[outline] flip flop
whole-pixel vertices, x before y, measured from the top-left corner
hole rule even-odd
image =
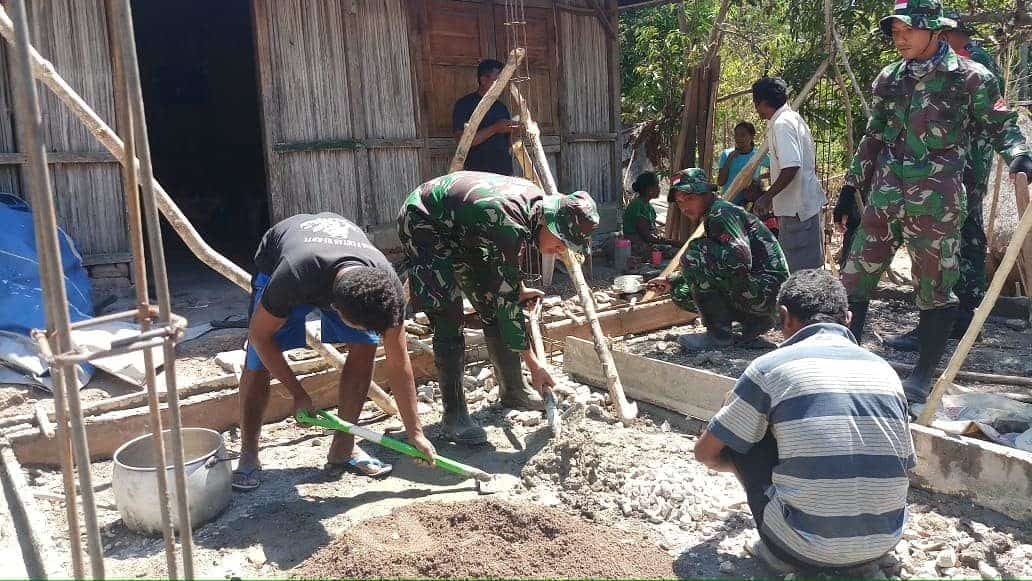
[[[351,458],[344,462],[327,462],[324,466],[324,470],[330,471],[341,470],[360,476],[364,476],[372,478],[381,478],[391,473],[393,469],[392,464],[386,464],[374,457],[369,456],[361,459]]]
[[[259,487],[261,483],[257,476],[261,473],[261,466],[248,469],[238,469],[233,471],[231,485],[233,489],[241,491],[250,491]]]

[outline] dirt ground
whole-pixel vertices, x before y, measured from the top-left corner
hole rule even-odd
[[[627,533],[590,523],[552,508],[492,500],[482,500],[462,503],[419,503],[358,525],[322,549],[293,571],[294,578],[517,578],[673,578],[673,559],[655,546]]]
[[[694,461],[691,450],[702,424],[643,404],[642,416],[628,428],[610,419],[604,395],[563,378],[560,383],[564,408],[576,401],[589,404],[568,416],[562,440],[553,441],[540,413],[506,411],[491,402],[497,390],[471,404],[472,415],[488,428],[490,443],[480,448],[459,447],[436,440],[440,403],[424,404],[422,418],[441,454],[517,481],[514,487],[489,497],[479,496],[472,482],[416,464],[366,442],[363,447],[396,467],[393,476],[380,480],[326,472],[322,468],[331,438],[320,430],[298,426],[291,419],[264,427],[262,438],[263,484],[255,492],[234,494],[229,509],[194,532],[197,578],[359,575],[386,564],[380,561],[349,561],[340,555],[349,539],[367,530],[385,533],[389,523],[418,522],[425,528],[432,513],[443,520],[467,509],[424,508],[362,528],[361,524],[414,504],[503,500],[527,508],[522,518],[535,519],[540,506],[568,515],[586,528],[577,528],[567,519],[571,538],[604,526],[615,538],[634,539],[666,553],[670,576],[747,578],[770,575],[743,550],[755,533],[745,498],[733,477],[712,471]],[[962,501],[913,490],[904,543],[883,560],[875,577],[963,578],[978,575],[980,562],[1010,577],[1032,576],[1032,527]],[[110,461],[93,465],[109,576],[125,578],[162,576],[165,570],[161,539],[136,534],[125,527],[113,505]],[[67,568],[65,521],[59,472],[29,467],[27,473],[58,546],[55,551]],[[443,575],[476,576],[483,570],[476,551],[492,552],[495,540],[467,549],[471,558],[434,561]],[[415,567],[423,545],[387,535],[396,546],[390,554],[413,556],[390,563],[390,567]],[[548,556],[544,540],[527,542],[526,548]],[[239,441],[234,431],[225,434],[230,453],[238,450]],[[582,571],[583,576],[623,575],[623,568],[611,573]],[[552,576],[548,571],[527,571],[516,576]],[[314,555],[328,570],[310,568]],[[372,425],[379,430],[396,427],[386,422]],[[475,538],[469,530],[452,533]],[[420,389],[433,394],[432,383]]]
[[[561,405],[583,404],[568,420],[562,440],[552,440],[540,413],[516,413],[496,406],[497,390],[491,378],[467,384],[471,412],[489,431],[490,444],[471,449],[436,440],[440,409],[440,393],[432,382],[420,387],[420,415],[440,453],[517,481],[515,486],[489,498],[478,495],[472,482],[413,463],[367,442],[363,447],[396,467],[393,475],[380,481],[322,470],[331,436],[288,420],[265,426],[262,437],[263,485],[255,492],[234,494],[229,508],[194,532],[197,578],[372,575],[384,568],[409,576],[555,576],[551,570],[485,570],[479,555],[502,555],[502,542],[453,520],[456,515],[471,514],[495,523],[510,517],[537,524],[552,523],[564,534],[548,541],[547,536],[520,539],[528,559],[549,556],[556,546],[571,558],[562,574],[574,576],[653,576],[647,568],[663,562],[659,576],[752,578],[770,576],[743,548],[755,533],[747,504],[736,480],[693,461],[692,449],[702,424],[643,404],[641,418],[628,427],[611,420],[606,395],[560,377]],[[904,541],[867,576],[897,578],[1032,577],[1032,527],[961,500],[912,490]],[[112,462],[99,462],[93,468],[109,577],[159,577],[166,572],[162,540],[128,531],[116,510],[111,489]],[[1029,331],[1010,321],[992,319],[966,370],[1031,375],[1032,347]],[[763,351],[737,348],[685,358],[676,344],[676,335],[699,328],[668,329],[620,342],[625,349],[734,376]],[[903,289],[891,288],[873,304],[866,346],[894,361],[912,361],[913,355],[886,351],[878,337],[916,324],[916,312]],[[27,475],[57,545],[51,552],[68,572],[67,535],[59,472],[27,466]],[[204,283],[176,294],[190,320],[205,322],[245,311],[245,295],[231,286]],[[180,346],[177,368],[201,377],[220,372],[210,358],[217,352],[241,347],[244,330],[218,330]],[[653,555],[633,562],[646,568],[630,571],[618,567],[589,570],[576,567],[605,564],[592,550],[620,541],[619,548]],[[439,552],[420,543],[427,530],[442,548],[447,535],[457,543],[479,540],[449,559],[433,559],[422,551]],[[23,391],[6,397],[23,398],[5,412],[30,409],[34,396]],[[607,285],[613,271],[597,264],[592,279],[595,286]],[[239,436],[234,429],[224,434],[230,455],[239,450]],[[374,552],[400,557],[388,562],[370,557],[378,542],[389,548]],[[83,391],[84,399],[106,397],[104,389],[92,386]],[[470,379],[489,375],[480,363],[467,370]],[[373,424],[377,430],[398,429],[397,420]],[[494,501],[513,503],[522,511],[507,513]],[[346,559],[355,546],[366,549],[361,560]],[[551,290],[560,292],[568,282],[561,275]],[[776,331],[767,336],[773,342],[782,340]],[[503,525],[490,530],[503,535]]]

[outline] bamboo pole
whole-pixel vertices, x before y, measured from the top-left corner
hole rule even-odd
[[[858,95],[862,110],[864,111],[865,117],[869,119],[871,116],[871,110],[864,96],[863,91],[851,66],[849,61],[848,54],[839,36],[837,29],[833,25],[832,33],[837,53],[841,57],[842,63],[847,72]]]
[[[769,150],[769,139],[765,141],[738,174],[729,186],[724,198],[728,200],[732,199],[751,181],[756,169]],[[825,73],[831,61],[829,57],[823,61],[814,74],[792,101],[792,108],[797,108],[802,104],[812,91],[818,81]],[[700,224],[690,238],[682,246],[658,277],[663,278],[669,277],[679,268],[681,258],[688,248],[689,244],[695,239],[702,236],[704,229],[704,224]],[[642,302],[647,302],[654,299],[658,293],[649,289],[642,298]],[[676,211],[676,205],[672,205],[672,209]]]
[[[637,406],[627,400],[595,308],[594,298],[590,288],[584,278],[579,259],[567,248],[562,258],[572,279],[591,329],[595,348],[601,362],[608,389],[619,419],[626,424],[637,416]],[[516,85],[510,85],[510,90],[521,112],[521,122],[530,145],[530,157],[535,169],[545,188],[546,194],[555,196],[559,194],[554,178],[548,166],[546,157],[540,139],[540,130],[531,116],[527,104]]]
[[[498,77],[478,103],[464,129],[457,148],[449,168],[449,172],[455,172],[463,169],[468,153],[480,124],[486,114],[505,88],[525,54],[523,49],[518,48],[511,51],[505,64]]]
[[[33,76],[51,91],[85,126],[89,131],[116,159],[123,160],[125,156],[125,144],[116,133],[55,70],[52,64],[41,56],[36,49],[30,46],[30,57]],[[194,255],[213,270],[235,284],[246,292],[250,291],[250,274],[215,250],[203,239],[155,177],[139,175],[138,179],[148,179],[154,188],[158,208],[166,220]],[[3,6],[0,6],[0,35],[9,42],[14,43],[14,31],[13,24]],[[312,340],[316,336],[306,329],[306,338]]]
[[[127,130],[132,132],[137,149],[139,163],[138,170],[142,177],[139,194],[146,227],[147,245],[150,255],[159,321],[172,321],[171,302],[160,221],[154,185],[152,159],[150,148],[130,0],[113,0],[107,4],[114,10],[111,20],[116,24],[112,31],[113,43],[120,48],[120,70],[124,83],[118,90],[125,91],[124,100],[128,107],[131,123]],[[163,345],[164,373],[168,401],[169,435],[171,442],[171,461],[176,490],[175,499],[182,556],[182,572],[185,579],[194,579],[193,541],[185,462],[186,454],[182,436],[182,418],[180,413],[175,370],[175,338],[166,337]],[[160,418],[157,407],[156,388],[151,387],[151,418]],[[163,439],[164,433],[158,432],[159,438]],[[174,552],[168,559],[174,561]],[[146,281],[137,281],[138,286]],[[128,160],[135,170],[135,164]]]
[[[972,321],[953,354],[945,370],[936,383],[917,422],[926,426],[930,424],[941,399],[948,386],[952,383],[971,350],[1001,292],[1011,270],[1014,266],[1024,243],[1032,227],[1032,204],[1025,211],[1015,231],[1002,260],[982,301],[976,310]],[[1014,175],[1015,189],[1023,191],[1024,195],[1028,197],[1028,176],[1021,173]]]
[[[132,117],[129,110],[124,60],[117,44],[118,35],[117,8],[114,1],[108,1],[105,6],[107,30],[112,59],[114,83],[113,92],[117,122],[123,131],[125,153],[120,166],[125,193],[132,260],[138,315],[137,319],[142,333],[148,331],[150,317],[143,316],[150,308],[145,249],[143,241],[144,234],[140,204],[136,146]],[[143,353],[147,401],[150,412],[150,425],[155,466],[168,466],[158,393],[156,368],[152,349],[145,349]],[[157,474],[159,510],[161,518],[161,531],[165,547],[166,573],[170,580],[178,577],[175,536],[170,510],[171,502],[167,470],[158,470]]]
[[[330,345],[323,343],[309,334],[306,338],[309,346],[315,350],[339,372],[343,370],[346,360],[337,350]],[[387,414],[393,416],[399,415],[399,411],[393,398],[382,389],[376,382],[371,380],[368,390],[368,397],[383,411]]]

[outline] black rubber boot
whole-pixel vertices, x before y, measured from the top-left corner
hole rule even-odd
[[[435,363],[438,371],[438,376],[444,408],[444,412],[441,424],[441,434],[445,439],[456,443],[471,445],[487,443],[487,432],[473,420],[469,415],[462,382],[464,366],[465,345],[463,336],[450,340],[439,340],[435,334],[433,343]]]
[[[889,336],[884,340],[884,345],[898,351],[911,352],[915,352],[919,350],[918,331],[916,327],[907,333]]]
[[[693,294],[693,299],[699,311],[706,329],[705,333],[687,334],[681,335],[678,339],[679,344],[685,351],[699,351],[726,347],[732,345],[733,337],[731,332],[732,312],[724,300],[719,294],[710,292],[705,293],[697,292]]]
[[[852,314],[852,318],[850,323],[849,328],[858,344],[862,344],[862,335],[865,325],[869,308],[869,301],[859,302],[850,301],[848,304]]]
[[[934,379],[935,368],[943,357],[957,314],[957,309],[954,305],[944,308],[925,310],[921,311],[918,327],[919,349],[919,358],[917,364],[903,384],[904,391],[908,400],[912,403],[919,404],[925,403],[932,386]]]
[[[965,334],[973,319],[976,306],[968,308],[962,305],[957,310],[957,315],[951,335],[952,339],[961,339]],[[981,330],[976,338],[976,342],[981,341],[982,337]]]
[[[761,317],[750,315],[743,315],[741,318],[743,328],[740,340],[744,343],[748,343],[758,339],[764,334],[774,328],[777,320],[772,316],[765,316]]]
[[[504,343],[497,325],[486,325],[483,329],[490,359],[495,371],[495,376],[499,386],[500,403],[505,408],[532,411],[543,411],[545,407],[545,402],[539,393],[528,385],[524,377],[521,365],[520,354],[509,349]]]

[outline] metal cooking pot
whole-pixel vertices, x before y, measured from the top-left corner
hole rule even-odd
[[[162,528],[158,488],[158,478],[151,434],[145,434],[125,443],[115,452],[112,485],[116,505],[127,528],[144,534],[161,534]],[[195,528],[209,521],[228,506],[232,496],[230,464],[226,461],[223,439],[218,432],[203,428],[182,428],[182,435],[191,525]],[[170,511],[173,527],[179,529],[174,470],[170,463],[166,468],[170,497]],[[167,430],[163,433],[167,461],[172,456],[171,431]]]

